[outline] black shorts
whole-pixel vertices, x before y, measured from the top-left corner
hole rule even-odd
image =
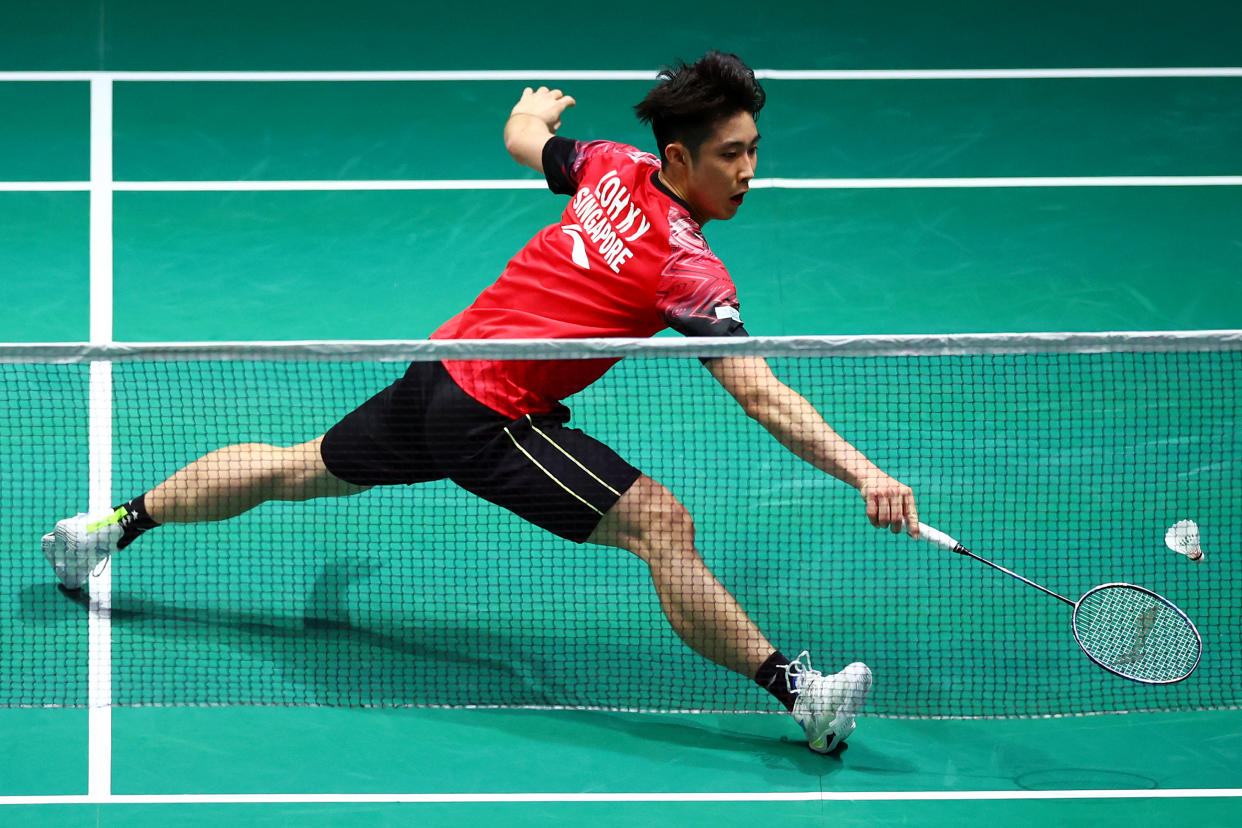
[[[412,484],[445,478],[553,533],[579,543],[586,540],[603,516],[641,474],[607,446],[578,430],[564,427],[570,412],[562,406],[552,413],[528,415],[514,421],[474,400],[457,385],[440,362],[413,362],[403,377],[354,410],[326,433],[320,451],[327,470],[342,480],[362,486]]]

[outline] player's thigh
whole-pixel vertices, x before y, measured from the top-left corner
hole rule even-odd
[[[452,383],[440,362],[413,362],[403,376],[349,412],[323,435],[318,451],[322,462],[335,478],[361,486],[410,484],[443,478],[446,474],[437,468],[429,450],[425,419],[429,400],[443,383]]]
[[[284,449],[283,463],[288,494],[294,495],[297,499],[344,496],[366,491],[369,486],[350,483],[334,475],[328,468],[323,459],[321,446],[323,439],[321,435],[310,441]]]

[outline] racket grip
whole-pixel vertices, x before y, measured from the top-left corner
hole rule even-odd
[[[966,552],[965,548],[956,540],[947,534],[924,523],[919,522],[919,539],[932,544],[944,550],[961,554]],[[911,534],[912,528],[907,522],[904,527],[907,534]]]

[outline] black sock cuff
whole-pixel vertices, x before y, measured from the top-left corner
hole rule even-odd
[[[120,508],[124,508],[128,514],[121,521],[123,528],[132,525],[143,530],[156,527],[160,524],[153,520],[147,512],[145,505],[145,493],[123,504]]]
[[[786,708],[792,710],[797,695],[789,690],[787,678],[787,667],[791,661],[779,651],[775,651],[765,661],[756,674],[754,681],[783,703]]]
[[[117,509],[124,509],[126,513],[121,519],[119,523],[122,530],[122,536],[118,543],[117,549],[125,548],[144,532],[160,525],[150,517],[145,508],[145,493],[123,504]]]

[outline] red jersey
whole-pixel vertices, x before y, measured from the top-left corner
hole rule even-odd
[[[708,247],[686,204],[658,182],[659,159],[632,147],[607,141],[577,142],[554,136],[543,149],[543,165],[550,190],[572,196],[559,223],[544,228],[511,259],[501,276],[468,307],[433,333],[432,339],[647,337],[667,327],[687,335],[744,335],[735,288],[723,264]],[[443,364],[464,391],[483,404],[512,418],[552,410],[562,399],[590,385],[618,360],[614,359],[581,360],[448,360]]]

